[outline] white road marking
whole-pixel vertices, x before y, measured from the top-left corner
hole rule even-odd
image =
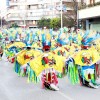
[[[59,91],[57,91],[58,93],[68,100],[76,100],[74,99],[73,99],[70,97]]]

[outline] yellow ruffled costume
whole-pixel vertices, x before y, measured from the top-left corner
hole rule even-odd
[[[65,57],[57,56],[59,55],[54,55],[50,53],[49,54],[48,58],[51,59],[53,57],[55,60],[56,62],[57,63],[51,66],[48,64],[44,65],[46,66],[42,65],[42,60],[41,62],[42,58],[42,55],[38,57],[37,58],[30,61],[30,65],[31,69],[35,72],[36,76],[40,75],[42,71],[49,68],[53,68],[57,71],[61,73],[62,73],[62,70],[64,66],[64,63]]]

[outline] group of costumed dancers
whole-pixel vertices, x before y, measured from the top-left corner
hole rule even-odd
[[[75,32],[68,33],[67,28],[63,28],[65,29],[58,31],[60,32],[55,32],[52,30],[48,31],[44,30],[38,30],[40,29],[34,30],[28,30],[24,31],[21,29],[7,29],[0,32],[0,37],[2,41],[2,42],[6,41],[3,45],[2,47],[4,48],[4,52],[9,62],[14,63],[14,70],[18,75],[19,76],[27,76],[28,78],[28,82],[32,82],[37,83],[41,81],[41,84],[42,88],[45,88],[53,90],[59,90],[58,82],[58,78],[62,78],[66,76],[72,84],[80,84],[80,85],[89,87],[94,88],[98,88],[100,84],[96,82],[100,75],[100,34],[96,34],[98,33],[92,31],[88,31],[78,30],[77,33]],[[1,53],[2,49],[0,49]]]

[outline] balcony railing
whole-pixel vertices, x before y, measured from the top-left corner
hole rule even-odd
[[[52,16],[55,17],[59,17],[59,14],[54,15],[50,14],[49,15],[47,14],[37,15],[33,14],[35,15],[30,15],[29,17],[28,15],[22,16],[24,17],[17,15],[19,16],[15,15],[17,16],[13,15],[11,15],[7,17],[7,19],[8,21],[13,20],[39,20],[43,17],[45,16],[47,18],[52,18]]]
[[[88,5],[84,4],[78,7],[80,8],[78,8],[79,10],[92,7],[99,6],[100,4],[100,2],[96,2],[98,3],[90,4]]]

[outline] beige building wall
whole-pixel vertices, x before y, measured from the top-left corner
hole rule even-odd
[[[86,4],[89,5],[87,4],[91,4],[95,3],[100,2],[100,0],[86,0]]]
[[[45,16],[45,18],[50,18],[59,17],[61,13],[61,11],[56,9],[60,7],[58,6],[61,6],[61,2],[60,2],[61,0],[10,0],[10,1],[9,5],[10,3],[9,15],[7,15],[7,21],[12,22],[10,21],[14,21],[17,22],[19,26],[24,25],[24,21],[28,27],[29,25],[32,26],[32,23],[35,27],[36,25],[38,20],[39,20],[43,17]],[[72,11],[74,10],[69,7],[67,7],[67,12]],[[64,1],[69,3],[73,2],[73,0],[62,0]],[[81,0],[77,0],[79,1]],[[53,9],[52,7],[53,5]]]

